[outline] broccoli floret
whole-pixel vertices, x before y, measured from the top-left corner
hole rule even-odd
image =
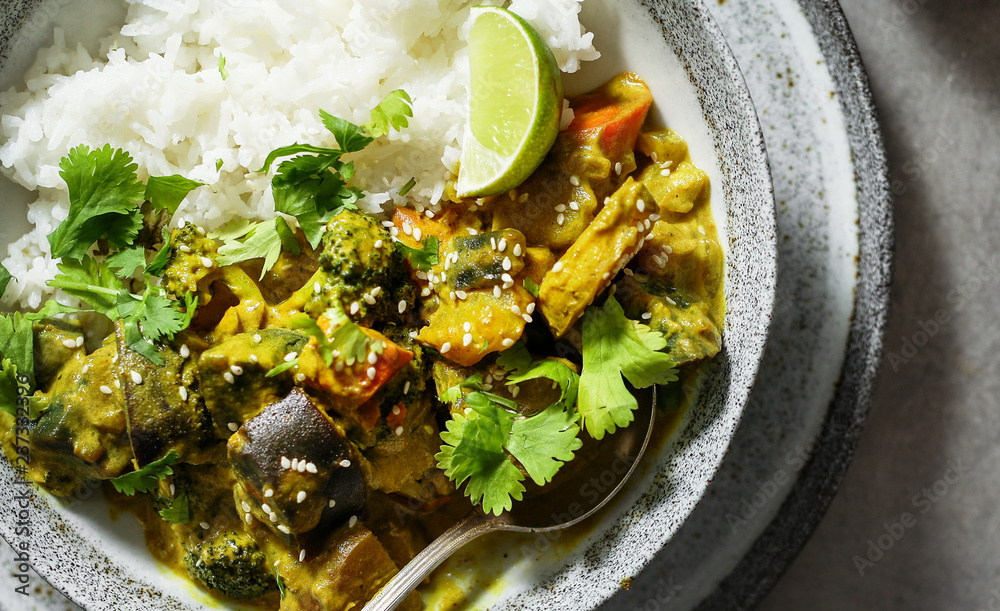
[[[393,245],[394,240],[377,219],[355,210],[344,210],[337,214],[329,223],[322,239],[319,269],[303,288],[308,294],[303,310],[316,317],[323,313],[338,299],[354,321],[371,327],[376,322],[401,322],[414,310],[413,305],[416,295],[416,288],[409,278],[405,258]],[[398,310],[400,300],[404,300],[409,304],[403,315]],[[352,312],[355,302],[358,306],[356,312]]]
[[[189,292],[197,294],[199,281],[212,272],[214,266],[205,266],[206,260],[212,262],[217,255],[217,247],[215,241],[209,238],[192,223],[187,223],[174,231],[171,242],[169,262],[163,272],[161,285],[170,295],[179,296]]]
[[[197,545],[189,551],[185,559],[185,566],[190,576],[210,589],[237,600],[245,600],[259,597],[278,588],[274,574],[270,572],[264,555],[252,538],[243,533],[228,531]]]

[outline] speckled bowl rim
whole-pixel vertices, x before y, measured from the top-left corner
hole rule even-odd
[[[838,0],[799,0],[830,71],[845,116],[858,193],[860,250],[854,308],[847,343],[846,356],[834,396],[820,430],[825,432],[818,440],[810,458],[774,518],[729,575],[698,606],[699,611],[755,607],[775,585],[805,545],[828,510],[851,461],[866,420],[883,353],[886,326],[890,311],[890,291],[893,273],[894,227],[888,165],[876,108],[860,53]]]
[[[739,284],[756,288],[752,298],[744,292],[745,317],[754,324],[726,335],[727,349],[739,359],[735,368],[724,358],[704,396],[721,395],[717,410],[695,415],[684,421],[706,420],[686,433],[683,429],[671,443],[686,450],[687,481],[674,483],[681,491],[656,481],[604,532],[601,540],[582,552],[587,571],[604,571],[599,586],[588,588],[581,577],[560,580],[558,573],[517,598],[499,603],[498,608],[578,609],[595,607],[614,593],[621,577],[632,577],[657,553],[701,499],[722,459],[739,423],[766,343],[774,301],[776,274],[776,229],[773,193],[764,140],[750,96],[735,59],[719,28],[700,0],[638,1],[650,11],[684,11],[685,23],[693,29],[695,47],[720,62],[709,68],[678,54],[698,93],[706,120],[718,130],[733,129],[729,143],[716,141],[723,166],[735,159],[725,170],[727,178],[713,199],[722,194],[729,202],[738,201],[756,205],[752,212],[729,213],[729,223],[736,217],[747,226],[740,232],[728,231],[730,243],[727,271],[737,270]],[[130,576],[87,539],[62,522],[57,512],[47,511],[46,501],[36,497],[35,525],[42,532],[63,532],[58,546],[52,541],[39,541],[37,552],[48,553],[47,568],[56,588],[73,599],[86,599],[88,604],[125,609],[189,609],[191,605]],[[645,523],[653,533],[637,532],[633,525],[642,523],[644,513],[651,513],[674,493],[681,495],[679,520],[667,525]],[[0,16],[3,28],[10,28],[23,19],[32,0],[13,0],[19,10]],[[708,83],[723,88],[713,115],[706,108]],[[0,489],[10,491],[14,484],[11,469],[0,469]],[[81,556],[58,561],[55,551],[68,547],[82,550]],[[675,457],[663,459],[656,467],[664,472],[676,471]],[[0,40],[0,58],[5,58],[8,51]],[[723,147],[729,153],[738,150],[741,155],[722,156]],[[734,379],[722,386],[721,380],[732,373]],[[735,278],[727,276],[727,293]],[[623,543],[633,541],[636,548],[624,548]],[[8,511],[0,506],[5,525]],[[86,584],[73,576],[86,578]],[[738,240],[752,240],[750,245]]]

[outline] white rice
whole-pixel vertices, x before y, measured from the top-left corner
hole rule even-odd
[[[414,115],[407,129],[392,133],[356,156],[356,184],[369,192],[361,207],[375,213],[388,204],[435,208],[457,167],[467,108],[467,54],[464,41],[471,2],[459,0],[256,0],[128,0],[127,19],[119,34],[104,39],[95,58],[81,46],[67,49],[64,33],[57,28],[53,45],[41,52],[26,76],[26,89],[2,92],[0,166],[8,177],[39,195],[27,212],[34,229],[10,245],[2,263],[17,280],[8,286],[2,305],[35,308],[54,292],[44,284],[57,273],[46,237],[68,213],[68,196],[58,168],[61,158],[77,145],[122,147],[137,160],[140,178],[177,173],[213,185],[193,191],[180,207],[173,221],[190,220],[211,229],[235,217],[268,218],[275,214],[267,176],[255,173],[271,150],[297,141],[330,146],[335,142],[317,118],[318,108],[359,124],[368,121],[368,111],[388,93],[401,87],[412,96]],[[599,55],[579,22],[580,0],[513,0],[510,8],[532,22],[552,48],[563,70],[570,72]],[[412,176],[418,182],[404,199],[396,193]],[[219,56],[225,57],[228,76],[224,81],[218,68]]]

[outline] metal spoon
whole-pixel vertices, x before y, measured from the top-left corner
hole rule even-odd
[[[656,397],[655,388],[638,394],[639,404],[634,421],[626,428],[604,438],[588,454],[577,459],[585,463],[586,469],[547,485],[536,495],[515,503],[513,509],[498,516],[483,513],[477,509],[446,531],[416,556],[378,592],[362,611],[392,611],[441,563],[465,544],[482,535],[496,531],[539,533],[570,527],[593,515],[615,496],[635,469],[649,442],[653,429]]]

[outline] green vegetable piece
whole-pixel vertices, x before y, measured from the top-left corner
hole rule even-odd
[[[224,82],[229,76],[229,72],[226,68],[226,58],[220,53],[218,61],[218,69],[221,77]]]
[[[109,480],[117,491],[130,496],[138,492],[148,492],[157,486],[158,480],[173,474],[171,466],[179,461],[180,457],[174,450],[170,450],[164,457],[150,463],[141,469],[113,478]]]
[[[145,250],[143,246],[136,246],[112,254],[105,259],[106,263],[112,270],[116,270],[116,275],[123,279],[131,278],[137,268],[145,268],[146,264],[145,255]]]
[[[661,334],[652,331],[646,325],[627,319],[620,305],[613,296],[608,298],[603,307],[592,306],[586,310],[583,320],[583,365],[579,383],[579,396],[578,409],[585,428],[592,437],[600,441],[606,433],[613,433],[619,427],[627,426],[634,418],[633,412],[638,406],[637,401],[624,384],[623,377],[637,388],[645,388],[655,384],[664,384],[677,379],[672,360],[668,354],[658,351],[666,347],[666,341]]]
[[[208,588],[236,600],[248,600],[256,598],[275,590],[277,585],[273,577],[272,568],[266,561],[266,557],[252,538],[244,532],[228,531],[200,543],[188,552],[184,560],[188,574]]]
[[[398,192],[398,195],[403,196],[407,195],[412,189],[416,184],[415,178],[411,178]]]
[[[4,267],[0,264],[0,297],[2,297],[12,277],[9,271]]]
[[[106,239],[113,250],[131,245],[143,225],[138,208],[144,198],[144,187],[136,176],[137,166],[130,155],[121,149],[111,149],[110,144],[92,151],[84,144],[71,150],[60,162],[60,175],[68,186],[70,205],[68,216],[48,237],[53,257],[82,258],[97,239]]]
[[[525,277],[523,281],[523,285],[526,290],[533,296],[537,298],[539,294],[539,286],[533,279],[529,277]]]
[[[260,279],[274,266],[283,248],[297,255],[301,252],[293,233],[283,218],[279,216],[271,220],[254,224],[238,222],[220,234],[213,234],[213,238],[222,235],[226,242],[219,249],[218,265],[224,266],[258,258],[264,258]]]

